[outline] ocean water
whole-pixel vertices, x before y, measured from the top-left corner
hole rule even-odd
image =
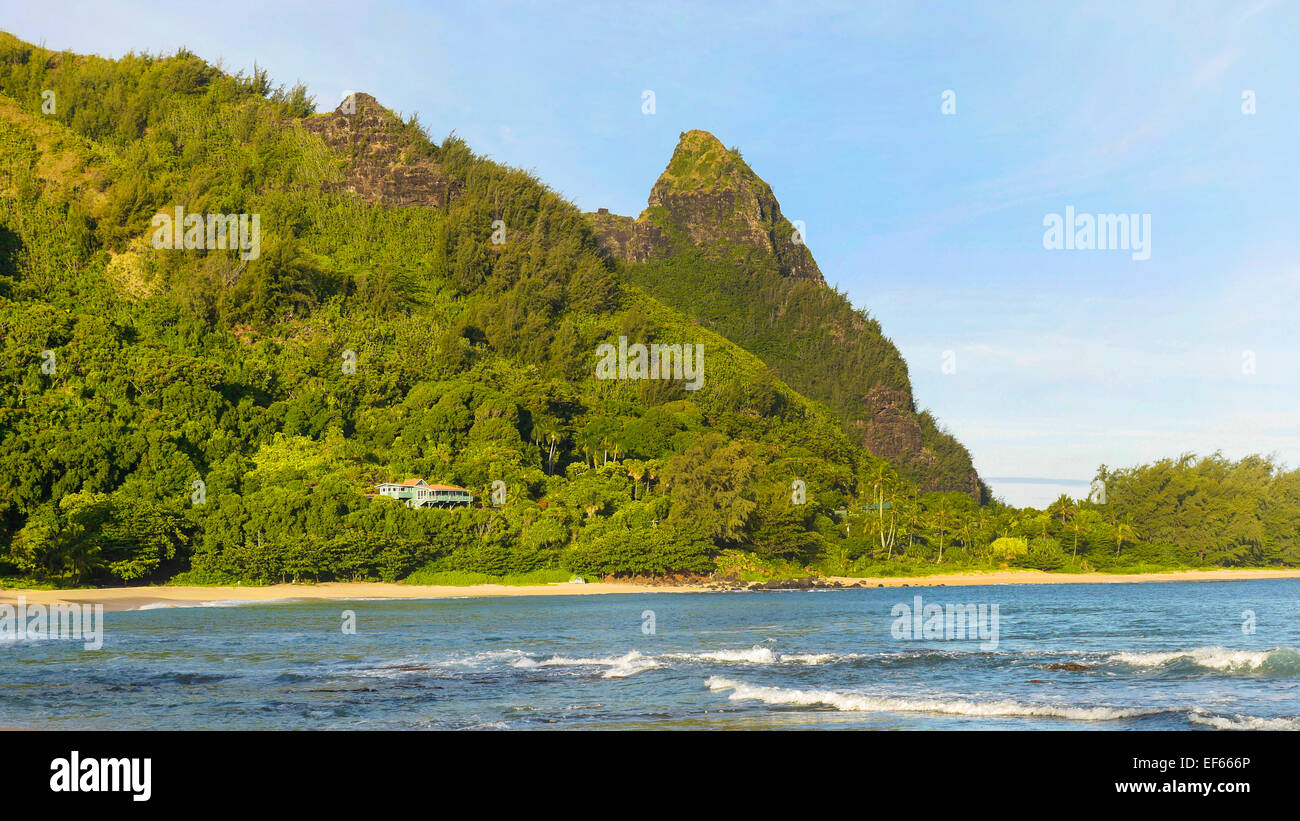
[[[105,613],[104,648],[90,652],[74,641],[0,641],[0,726],[60,729],[531,729],[742,728],[1082,730],[1300,728],[1300,580],[1229,582],[944,587],[784,592],[568,596],[386,601],[287,602],[158,608]],[[912,607],[918,594],[925,604],[998,605],[998,646],[976,638],[913,640],[894,636],[895,606]],[[356,634],[342,632],[343,610],[355,612]]]

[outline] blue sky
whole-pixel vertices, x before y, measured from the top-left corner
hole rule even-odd
[[[323,108],[332,108],[346,90],[368,91],[400,113],[417,112],[435,139],[454,129],[478,151],[535,173],[583,209],[638,214],[683,129],[704,128],[741,149],[750,165],[771,184],[788,217],[806,222],[808,243],[828,280],[877,317],[909,361],[918,403],[929,408],[969,447],[982,476],[1088,480],[1100,463],[1119,467],[1184,452],[1275,453],[1288,465],[1300,464],[1300,269],[1296,149],[1300,144],[1300,10],[1285,3],[793,3],[371,3],[360,11],[332,3],[109,4],[0,1],[0,27],[49,47],[117,56],[129,51],[171,52],[182,45],[231,69],[265,66],[277,82],[305,81]],[[1044,216],[1076,212],[1150,214],[1151,259],[1136,261],[1125,251],[1044,249]],[[1032,503],[1087,487],[994,481],[994,491],[1015,504]],[[941,113],[941,94],[956,94],[956,115]],[[641,113],[644,90],[655,92],[655,114]],[[1256,114],[1241,111],[1245,90],[1254,91]],[[954,355],[955,373],[942,371],[946,351]]]

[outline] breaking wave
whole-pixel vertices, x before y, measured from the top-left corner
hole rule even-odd
[[[1300,730],[1300,716],[1275,717],[1271,718],[1237,714],[1231,715],[1215,715],[1198,708],[1191,711],[1188,717],[1191,723],[1223,730],[1274,730],[1291,731]]]
[[[623,655],[597,658],[576,658],[561,656],[555,656],[539,661],[525,656],[515,660],[510,664],[516,668],[527,669],[555,667],[606,667],[603,678],[624,678],[646,670],[661,666],[658,661],[637,651],[632,651]]]
[[[282,598],[278,599],[240,599],[196,601],[165,601],[151,602],[129,609],[139,611],[162,609],[210,608],[218,608],[235,607],[259,604],[272,604],[289,602],[293,600],[289,598]]]
[[[1215,646],[1186,650],[1115,653],[1109,656],[1109,661],[1134,667],[1200,670],[1209,670],[1231,673],[1252,673],[1282,676],[1300,676],[1300,653],[1290,649],[1280,648],[1264,651],[1236,650]]]
[[[825,663],[852,660],[865,657],[861,653],[777,653],[770,648],[759,645],[755,645],[747,650],[726,650],[691,653],[666,653],[661,657],[680,660],[725,663],[739,663],[765,665],[778,664],[798,664],[815,665]]]
[[[706,680],[706,685],[714,692],[731,690],[730,701],[757,700],[770,705],[827,706],[843,712],[883,713],[888,712],[918,712],[977,717],[1042,717],[1084,721],[1101,721],[1118,720],[1156,714],[1165,711],[1130,709],[1106,706],[1086,707],[1022,703],[1008,700],[979,702],[962,699],[940,699],[885,697],[825,690],[807,690],[751,685],[735,680],[714,676]]]

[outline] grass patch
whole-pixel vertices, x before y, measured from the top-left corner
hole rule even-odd
[[[1161,565],[1145,562],[1140,562],[1129,565],[1110,565],[1096,568],[1096,572],[1103,574],[1146,574],[1169,573],[1198,569],[1180,565]]]
[[[164,582],[162,586],[234,586],[242,584],[239,579],[229,574],[204,570],[188,570],[176,575]],[[243,586],[259,586],[254,584],[248,584]]]
[[[574,578],[574,574],[561,569],[545,569],[522,573],[495,575],[465,571],[445,570],[435,570],[426,567],[413,572],[401,582],[406,584],[448,586],[466,586],[488,584],[515,586],[539,585],[557,583],[565,583]]]
[[[60,586],[50,581],[43,581],[14,576],[0,576],[0,589],[33,589],[46,590],[59,589]]]

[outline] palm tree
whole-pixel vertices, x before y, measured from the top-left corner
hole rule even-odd
[[[882,463],[874,485],[877,499],[876,504],[878,518],[881,548],[887,548],[888,555],[892,558],[892,550],[895,540],[896,526],[895,528],[896,514],[893,503],[895,496],[891,487],[889,496],[890,506],[890,523],[887,531],[885,526],[884,517],[886,486],[884,474],[884,467]]]
[[[1059,516],[1061,523],[1063,529],[1066,526],[1068,518],[1072,518],[1077,511],[1074,501],[1066,494],[1061,494],[1059,498],[1048,507],[1048,514]]]
[[[946,506],[946,501],[941,500],[939,505],[938,512],[939,555],[935,563],[942,563],[943,559],[944,545],[944,537],[946,529],[948,512]]]
[[[647,466],[643,461],[631,459],[624,463],[628,476],[634,480],[634,502],[637,498],[639,484],[640,480],[646,475],[647,470]]]
[[[992,522],[992,516],[986,508],[981,507],[977,514],[977,533],[980,538],[986,540],[985,545],[987,547],[988,542],[992,540],[987,539]]]
[[[660,465],[658,460],[654,459],[650,459],[645,461],[645,477],[647,485],[647,492],[649,493],[652,484],[659,479]]]
[[[915,493],[909,496],[904,515],[908,533],[909,541],[909,551],[914,545],[914,537],[921,521],[921,516],[919,498]],[[889,557],[892,561],[892,544]]]
[[[1071,522],[1070,529],[1074,535],[1073,554],[1077,559],[1079,534],[1084,529],[1084,521],[1078,516],[1074,516]]]
[[[557,442],[558,442],[558,434],[554,431],[549,432],[549,447],[548,458],[549,468],[548,472],[552,474],[554,473],[554,465]]]
[[[1125,514],[1124,521],[1119,521],[1113,517],[1112,522],[1115,534],[1117,546],[1116,555],[1120,554],[1123,542],[1126,538],[1130,541],[1134,541],[1138,538],[1134,529],[1129,522],[1129,514]]]

